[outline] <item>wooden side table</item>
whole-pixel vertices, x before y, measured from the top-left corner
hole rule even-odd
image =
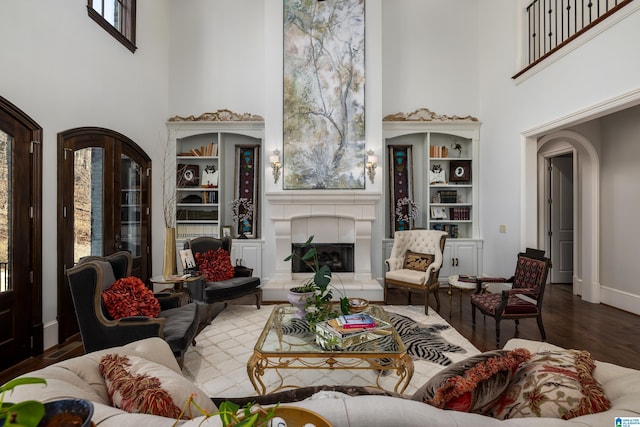
[[[201,279],[204,276],[179,275],[167,277],[160,275],[151,277],[150,281],[155,284],[173,285],[159,292],[165,292],[179,297],[179,306],[185,305],[191,302],[191,296],[187,287],[184,286],[184,283]]]
[[[463,278],[458,275],[452,275],[448,277],[449,290],[448,288],[449,308],[450,308],[449,313],[451,319],[452,313],[452,301],[453,289],[455,288],[459,290],[460,306],[462,310],[462,294],[465,292],[471,293],[476,291],[477,287],[477,278],[473,277]],[[482,283],[482,289],[483,291],[487,288],[487,283]]]

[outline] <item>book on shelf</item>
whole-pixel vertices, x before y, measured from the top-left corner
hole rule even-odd
[[[444,146],[431,145],[430,148],[430,157],[433,158],[447,158],[448,156],[448,147]]]
[[[217,223],[207,224],[192,224],[178,223],[176,227],[176,238],[179,240],[190,239],[204,235],[219,238],[219,227]]]
[[[211,143],[195,148],[189,149],[189,151],[181,152],[177,155],[185,157],[190,156],[201,157],[205,156],[212,157],[218,156],[218,143]]]
[[[470,218],[470,207],[466,206],[467,207],[451,207],[450,210],[450,216],[452,220],[469,220]]]

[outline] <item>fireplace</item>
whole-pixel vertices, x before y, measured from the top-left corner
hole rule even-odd
[[[332,273],[349,272],[354,272],[354,244],[348,243],[323,243],[310,245],[316,249],[319,266],[327,265],[331,269]],[[295,255],[292,261],[292,273],[304,273],[314,271],[300,258],[311,248],[298,243],[292,243],[292,251]]]

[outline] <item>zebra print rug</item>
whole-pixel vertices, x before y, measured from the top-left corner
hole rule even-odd
[[[253,352],[253,348],[273,307],[265,304],[259,311],[254,306],[230,305],[196,337],[197,345],[189,348],[184,358],[183,374],[206,392],[211,397],[244,397],[256,394],[247,374],[247,361]],[[414,362],[415,371],[412,379],[404,393],[410,395],[445,366],[479,353],[477,349],[432,309],[426,317],[423,306],[385,306],[384,308],[402,339]],[[301,386],[314,385],[342,385],[365,386],[375,384],[378,376],[376,371],[360,370],[283,369],[279,371],[268,369],[262,378],[268,390],[272,390],[280,381],[278,374],[282,376],[285,384],[293,384]],[[292,336],[309,334],[308,326],[302,321],[288,327],[283,332]],[[395,373],[391,370],[378,380],[385,390],[393,390],[397,380]]]
[[[466,349],[462,346],[451,343],[442,337],[441,332],[452,328],[446,322],[432,325],[421,324],[408,316],[388,311],[389,319],[407,348],[407,353],[415,359],[423,360],[445,366],[450,365],[453,361],[444,353],[467,353]],[[308,338],[311,334],[308,322],[302,319],[293,319],[290,323],[284,325],[282,330],[283,334],[301,338]],[[383,349],[388,349],[395,346],[390,336],[377,339],[378,346]],[[358,351],[358,346],[353,346],[349,349]]]

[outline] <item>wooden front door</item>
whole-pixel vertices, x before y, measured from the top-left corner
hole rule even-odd
[[[59,229],[60,233],[59,248],[60,263],[58,297],[59,342],[63,342],[78,331],[73,303],[64,272],[84,256],[105,256],[123,250],[129,251],[133,256],[132,275],[139,277],[146,283],[150,277],[151,268],[150,257],[150,159],[138,145],[121,134],[101,128],[79,128],[59,134],[59,200],[60,206]]]
[[[41,218],[42,186],[41,128],[32,120],[0,96],[0,371],[32,356],[43,353],[41,244],[42,234]]]

